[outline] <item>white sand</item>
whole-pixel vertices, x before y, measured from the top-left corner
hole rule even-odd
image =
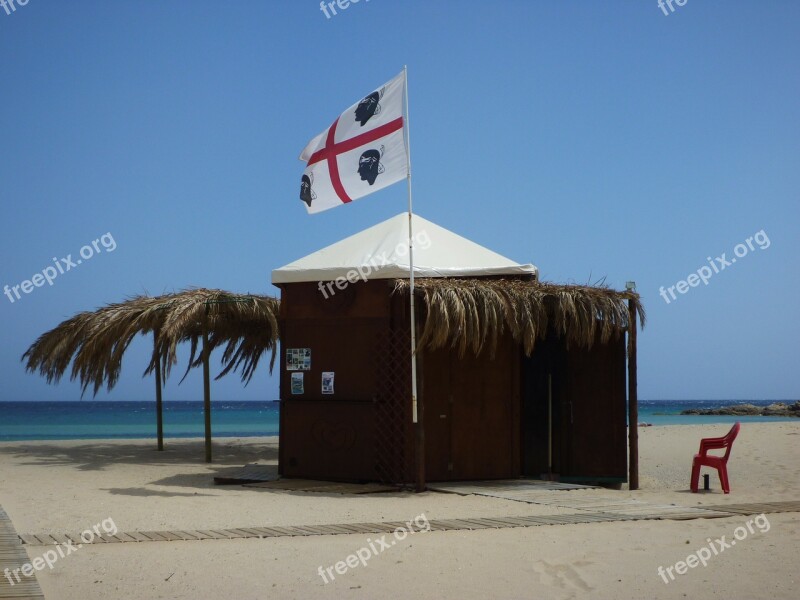
[[[85,546],[37,575],[47,598],[378,598],[796,598],[800,579],[795,564],[800,545],[800,513],[769,514],[770,531],[756,532],[716,557],[666,585],[656,572],[659,566],[669,567],[723,534],[728,538],[751,517],[678,521],[645,521],[415,534],[325,585],[317,570],[340,562],[378,536],[351,535],[216,541],[136,543]],[[276,438],[215,441],[215,464],[205,465],[201,441],[167,441],[168,451],[159,454],[148,441],[0,443],[0,502],[20,533],[78,532],[111,516],[120,531],[223,528],[358,522],[382,520],[405,521],[423,513],[430,519],[553,514],[576,511],[490,498],[432,493],[397,493],[354,496],[274,491],[212,484],[213,473],[248,463],[276,464]],[[712,474],[712,493],[688,493],[691,458],[701,438],[726,433],[728,425],[640,427],[641,491],[588,490],[576,493],[688,506],[800,499],[800,422],[745,425],[734,446],[729,468],[732,493],[724,496]],[[29,546],[31,558],[45,552],[45,547]]]

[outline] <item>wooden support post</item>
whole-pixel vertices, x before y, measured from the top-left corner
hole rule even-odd
[[[162,452],[164,448],[163,439],[163,415],[162,392],[162,378],[160,357],[158,351],[158,332],[154,332],[154,351],[155,369],[156,391],[157,432],[157,449]]]
[[[211,427],[211,412],[210,389],[210,367],[209,363],[210,357],[210,353],[208,337],[208,331],[209,327],[208,320],[208,316],[209,308],[207,303],[202,327],[203,345],[202,349],[203,365],[204,405],[205,429],[205,462],[209,463],[212,462]]]
[[[639,490],[638,440],[638,406],[637,383],[637,320],[635,303],[634,299],[629,299],[628,306],[629,311],[628,334],[628,418],[629,444],[629,490]]]

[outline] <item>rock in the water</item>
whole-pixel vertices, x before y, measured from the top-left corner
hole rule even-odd
[[[746,403],[715,409],[688,409],[681,412],[681,415],[716,415],[739,416],[791,416],[800,417],[800,401],[797,401],[790,405],[780,402],[773,403],[765,407],[759,407],[752,404]]]

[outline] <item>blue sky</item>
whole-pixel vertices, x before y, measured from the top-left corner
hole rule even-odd
[[[101,243],[92,257],[13,302],[0,295],[0,400],[77,400],[80,386],[67,381],[53,387],[24,371],[19,357],[36,337],[75,313],[141,293],[157,294],[197,286],[276,295],[269,271],[405,210],[405,185],[397,185],[341,208],[309,217],[296,194],[303,164],[296,159],[301,149],[343,110],[408,66],[416,213],[517,261],[537,264],[544,280],[584,283],[603,280],[617,289],[635,279],[650,319],[639,339],[640,399],[729,399],[798,398],[797,360],[800,235],[800,70],[800,4],[787,0],[689,2],[665,16],[655,0],[599,2],[363,0],[327,19],[316,0],[132,2],[31,0],[8,15],[0,7],[0,206],[0,285],[14,286],[107,233],[117,246],[110,252]],[[131,346],[118,387],[97,399],[152,399],[153,379],[142,379],[150,341],[142,337]],[[658,294],[725,253],[729,262],[736,246],[762,230],[770,246],[755,249],[668,304]],[[263,366],[247,389],[234,376],[213,384],[214,399],[277,399],[277,381]],[[201,399],[200,371],[180,385],[174,375],[165,388],[166,399]]]

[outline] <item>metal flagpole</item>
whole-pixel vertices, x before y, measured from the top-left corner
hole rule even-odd
[[[420,492],[425,490],[424,457],[424,434],[418,410],[417,375],[416,336],[415,289],[414,281],[412,207],[410,143],[410,127],[407,66],[404,65],[404,79],[406,147],[408,169],[407,173],[408,203],[409,257],[410,318],[411,350],[411,383],[412,423],[414,424],[416,443],[416,489]]]

